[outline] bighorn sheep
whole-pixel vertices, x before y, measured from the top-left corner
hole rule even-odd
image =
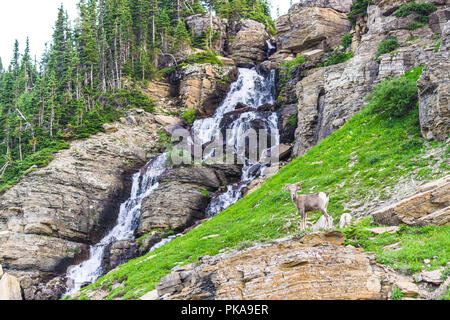
[[[301,182],[294,184],[287,184],[281,191],[289,191],[291,195],[291,199],[301,215],[302,221],[301,229],[306,231],[306,213],[310,211],[319,210],[321,211],[327,222],[327,228],[332,228],[332,222],[331,218],[327,213],[327,209],[329,201],[329,196],[325,193],[321,192],[314,194],[297,194],[297,192],[301,190],[303,182]]]

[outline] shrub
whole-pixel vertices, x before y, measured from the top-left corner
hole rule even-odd
[[[192,125],[195,121],[197,118],[196,110],[192,109],[186,111],[182,114],[181,118],[185,120],[188,124]]]
[[[436,45],[435,44],[434,51],[435,53],[438,52],[441,44],[441,40],[440,39]]]
[[[368,95],[369,104],[368,105],[372,113],[376,113],[381,114],[386,113],[386,115],[393,117],[402,117],[414,108],[418,100],[418,89],[416,83],[417,80],[420,75],[422,68],[422,66],[410,71],[400,78],[390,79],[385,80],[374,87],[374,92]]]
[[[351,8],[351,10],[347,15],[348,19],[351,21],[353,26],[356,24],[356,21],[358,17],[362,17],[367,16],[367,10],[370,3],[371,5],[371,0],[356,0],[353,4]]]
[[[345,50],[351,46],[352,42],[352,37],[350,33],[348,32],[346,33],[345,33],[341,39],[341,44],[343,48],[343,50]]]
[[[186,61],[186,63],[208,63],[223,66],[223,62],[219,59],[218,58],[215,52],[208,50],[207,51],[201,52],[195,54],[190,56]]]
[[[416,18],[426,17],[434,11],[436,10],[436,6],[434,4],[426,3],[422,3],[410,2],[401,6],[397,10],[394,15],[397,17],[405,17],[409,15],[413,12],[417,13]]]
[[[353,52],[348,52],[348,53],[336,51],[333,54],[328,60],[324,62],[324,66],[328,66],[345,62],[353,57]]]
[[[381,41],[378,47],[376,56],[377,58],[382,54],[388,53],[393,51],[399,46],[398,41],[396,38],[389,38]]]

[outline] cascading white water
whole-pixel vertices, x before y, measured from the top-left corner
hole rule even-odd
[[[237,81],[232,84],[229,92],[222,104],[216,110],[214,115],[209,118],[196,121],[193,125],[193,134],[202,144],[214,141],[221,133],[220,127],[222,120],[227,113],[233,111],[240,102],[254,110],[242,113],[239,117],[231,123],[226,140],[227,145],[233,147],[236,153],[241,146],[242,138],[251,127],[251,122],[257,120],[263,123],[264,128],[270,133],[275,135],[275,141],[274,145],[279,145],[278,124],[278,117],[276,113],[272,113],[268,118],[266,113],[259,113],[255,111],[261,105],[274,103],[274,71],[266,78],[259,74],[255,69],[239,68],[239,75]],[[265,166],[259,163],[246,158],[244,160],[241,182],[233,185],[229,185],[226,192],[212,199],[207,210],[207,216],[213,216],[236,202],[241,198],[243,189],[249,185],[254,179],[264,174]],[[204,156],[203,160],[207,160],[211,156],[212,152]]]
[[[252,111],[243,113],[230,124],[231,135],[227,137],[227,143],[238,150],[241,139],[237,139],[251,128],[250,121],[260,121],[265,129],[275,136],[275,145],[279,145],[278,126],[278,117],[276,113],[272,113],[267,117],[267,112],[263,113],[256,112],[256,108],[264,104],[273,104],[274,71],[267,78],[257,73],[255,69],[239,68],[239,78],[231,85],[230,91],[221,105],[217,108],[215,113],[212,117],[196,121],[192,129],[195,136],[202,144],[213,141],[220,135],[220,125],[222,120],[227,113],[235,110],[238,103],[251,107]],[[121,206],[116,226],[96,245],[91,246],[89,259],[81,264],[69,268],[66,275],[68,287],[69,288],[65,295],[69,295],[79,290],[82,286],[92,283],[102,276],[105,271],[102,264],[106,248],[115,242],[134,238],[134,232],[138,225],[142,200],[154,191],[158,186],[158,177],[169,168],[165,165],[168,154],[166,153],[152,160],[139,172],[134,175],[130,198],[125,202]],[[212,216],[238,201],[241,197],[243,188],[248,186],[251,181],[264,174],[265,165],[245,158],[242,173],[241,182],[227,187],[228,191],[213,198],[206,212],[207,216]],[[181,235],[174,235],[156,244],[151,250],[155,250]],[[254,170],[257,165],[259,170]]]
[[[155,190],[158,186],[157,178],[168,169],[165,165],[166,159],[166,153],[153,159],[141,170],[133,176],[131,193],[129,199],[121,205],[116,226],[97,244],[90,247],[90,258],[79,265],[71,267],[66,275],[69,290],[67,291],[66,295],[71,294],[77,291],[84,285],[92,283],[98,279],[103,274],[102,261],[105,253],[105,249],[111,244],[117,241],[133,239],[135,230],[139,223],[140,212],[142,200]]]

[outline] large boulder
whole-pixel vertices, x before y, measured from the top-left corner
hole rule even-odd
[[[418,191],[399,202],[376,211],[372,215],[374,219],[375,223],[382,225],[399,225],[401,222],[409,225],[426,225],[430,224],[439,225],[450,225],[450,175],[443,178],[420,187]]]
[[[235,65],[226,65],[222,66],[208,63],[206,64],[190,64],[182,68],[181,73],[181,77],[179,91],[180,98],[184,106],[189,109],[196,109],[201,116],[208,116],[212,115],[219,104],[227,93],[231,84],[237,77],[238,72]]]
[[[175,231],[179,232],[189,227],[199,220],[205,218],[205,211],[210,200],[208,193],[217,191],[227,185],[239,180],[241,176],[241,167],[237,165],[204,165],[197,164],[193,165],[185,165],[177,166],[169,170],[160,177],[159,185],[152,194],[144,199],[142,203],[141,216],[140,223],[137,232],[138,236],[142,236],[155,230]]]
[[[427,139],[434,139],[442,141],[448,138],[450,131],[450,21],[446,23],[442,34],[442,38],[439,50],[428,62],[424,68],[421,76],[417,83],[419,90],[419,113],[422,135]]]
[[[270,38],[263,24],[252,20],[242,20],[235,29],[239,30],[230,46],[230,54],[239,66],[246,66],[259,64],[267,58],[267,53],[268,47],[267,42]]]
[[[38,169],[21,178],[18,184],[0,196],[0,262],[5,270],[22,281],[23,277],[31,277],[30,285],[45,281],[65,272],[68,266],[82,261],[89,253],[89,244],[96,243],[115,222],[121,203],[128,198],[131,187],[131,175],[146,162],[158,140],[157,131],[161,126],[156,123],[153,115],[139,109],[130,111],[119,121],[111,124],[108,133],[99,133],[87,139],[73,142],[69,148],[54,155],[54,159],[47,167]]]
[[[344,247],[344,234],[334,231],[322,233],[313,233],[298,240],[284,239],[276,241],[272,244],[261,245],[242,251],[210,257],[203,257],[193,264],[176,268],[157,285],[159,299],[191,300],[267,300],[272,299],[287,300],[337,300],[388,299],[397,277],[390,269],[381,267],[376,263],[374,255],[350,246]]]
[[[202,38],[207,36],[209,28],[211,25],[211,16],[208,14],[197,14],[186,17],[186,21],[185,19],[188,31],[196,38]],[[225,46],[227,38],[227,20],[214,16],[212,18],[212,26],[213,32],[217,35],[216,39],[213,44],[213,48],[218,54],[223,54],[225,50]]]
[[[302,8],[280,17],[275,22],[277,33],[277,44],[278,50],[288,50],[295,53],[300,53],[314,49],[320,49],[324,51],[332,50],[338,46],[343,34],[351,30],[351,24],[344,13],[341,13],[329,8],[308,7]]]

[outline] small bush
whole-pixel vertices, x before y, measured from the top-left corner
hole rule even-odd
[[[399,44],[398,45],[398,40],[395,38],[389,38],[381,41],[378,47],[376,56],[377,58],[382,54],[388,53],[393,51],[398,48]]]
[[[223,62],[219,59],[218,58],[215,52],[209,50],[204,52],[200,52],[190,56],[186,61],[186,63],[208,63],[223,66]]]
[[[344,35],[341,39],[341,44],[343,48],[343,50],[345,50],[351,46],[352,42],[352,37],[350,33],[348,32],[344,34]]]
[[[353,57],[353,52],[347,52],[349,53],[342,52],[336,51],[338,52],[334,52],[333,54],[328,60],[324,62],[324,66],[328,66],[345,62]]]
[[[399,288],[395,288],[392,293],[392,300],[402,300],[405,296],[405,295]]]
[[[374,92],[368,95],[369,104],[368,105],[372,113],[380,114],[385,113],[389,116],[394,117],[402,117],[415,107],[418,100],[418,89],[416,84],[417,80],[421,73],[423,67],[421,66],[414,69],[404,75],[400,78],[390,79],[385,80],[374,87]]]
[[[426,17],[434,11],[436,10],[436,6],[432,4],[428,3],[422,3],[410,2],[401,6],[397,10],[394,15],[397,17],[405,17],[409,15],[413,12],[414,12],[420,17],[426,16]]]
[[[196,121],[197,117],[196,110],[192,109],[185,111],[181,117],[183,119],[189,124],[191,125]]]
[[[351,10],[347,15],[348,19],[351,21],[353,26],[356,24],[356,21],[358,17],[362,17],[367,16],[367,10],[370,3],[371,5],[371,0],[355,0],[351,8]]]
[[[412,22],[408,24],[408,30],[415,30],[424,26],[424,23],[420,22]]]
[[[441,40],[439,40],[439,42],[435,45],[434,50],[435,53],[439,51],[441,43]]]

